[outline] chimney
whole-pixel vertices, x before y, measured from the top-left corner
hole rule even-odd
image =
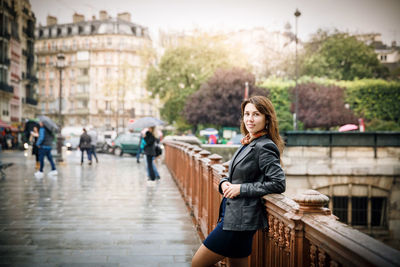
[[[391,46],[393,47],[391,48],[396,48],[397,46],[397,42],[396,41],[392,41]]]
[[[102,20],[107,20],[108,18],[107,12],[103,10],[99,12],[99,19]]]
[[[57,18],[53,16],[49,15],[47,17],[47,26],[49,26],[56,25],[57,23]]]
[[[78,14],[79,13],[74,13],[73,16],[73,23],[77,23],[85,21],[84,20],[84,15]]]
[[[122,20],[126,21],[131,22],[131,14],[129,12],[125,12],[123,13],[119,13],[117,17],[120,20]]]

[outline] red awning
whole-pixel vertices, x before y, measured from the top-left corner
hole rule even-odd
[[[0,121],[0,128],[11,128],[11,125],[10,125],[5,122],[1,120]]]

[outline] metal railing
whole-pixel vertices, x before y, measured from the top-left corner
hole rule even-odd
[[[260,230],[256,233],[253,243],[253,251],[249,259],[249,266],[339,266],[400,266],[400,252],[345,224],[338,221],[336,216],[332,215],[330,210],[325,207],[328,201],[327,197],[314,190],[309,190],[293,199],[280,194],[273,194],[264,196],[265,206],[268,216],[269,227],[268,231]],[[205,237],[213,230],[217,223],[219,206],[222,197],[218,190],[219,180],[228,173],[228,164],[221,162],[222,157],[201,149],[200,147],[177,141],[165,141],[165,163],[176,182],[188,207],[190,208],[201,238]],[[224,266],[226,262],[220,262],[219,266]]]

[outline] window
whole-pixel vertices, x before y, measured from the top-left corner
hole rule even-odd
[[[383,197],[373,197],[371,200],[372,211],[371,212],[371,226],[386,226],[385,217],[386,219],[386,203],[387,199]]]
[[[352,225],[359,225],[366,226],[367,224],[367,213],[368,198],[366,197],[352,197]]]
[[[348,219],[348,197],[342,197],[334,196],[333,199],[333,214],[335,214],[339,219],[339,221],[346,223],[347,223]]]
[[[380,227],[387,227],[386,219],[387,215],[386,216],[387,198],[385,197],[370,197],[371,205],[371,210],[368,210],[368,204],[369,198],[365,196],[366,197],[358,197],[360,196],[350,198],[346,196],[332,196],[333,205],[333,214],[338,217],[341,222],[346,223],[350,223],[350,218],[348,218],[349,213],[349,208],[351,209],[351,225],[356,226],[368,226],[368,217],[370,213],[371,219],[371,226]],[[351,201],[351,206],[349,207],[349,201]]]
[[[80,75],[83,76],[87,76],[88,74],[88,68],[83,68],[81,69],[80,70]]]

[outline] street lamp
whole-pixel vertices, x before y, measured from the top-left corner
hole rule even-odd
[[[57,55],[57,60],[56,67],[59,71],[59,108],[58,117],[59,127],[59,131],[57,135],[57,161],[61,162],[63,161],[62,154],[62,148],[64,139],[61,133],[61,129],[63,125],[62,112],[62,72],[65,67],[65,56],[62,52]]]
[[[295,97],[296,95],[295,104],[295,112],[293,116],[294,116],[294,130],[297,130],[298,128],[298,103],[299,101],[297,84],[298,82],[298,53],[297,49],[298,39],[298,18],[301,14],[301,13],[297,8],[294,14],[295,16],[295,41],[296,45],[295,50]]]

